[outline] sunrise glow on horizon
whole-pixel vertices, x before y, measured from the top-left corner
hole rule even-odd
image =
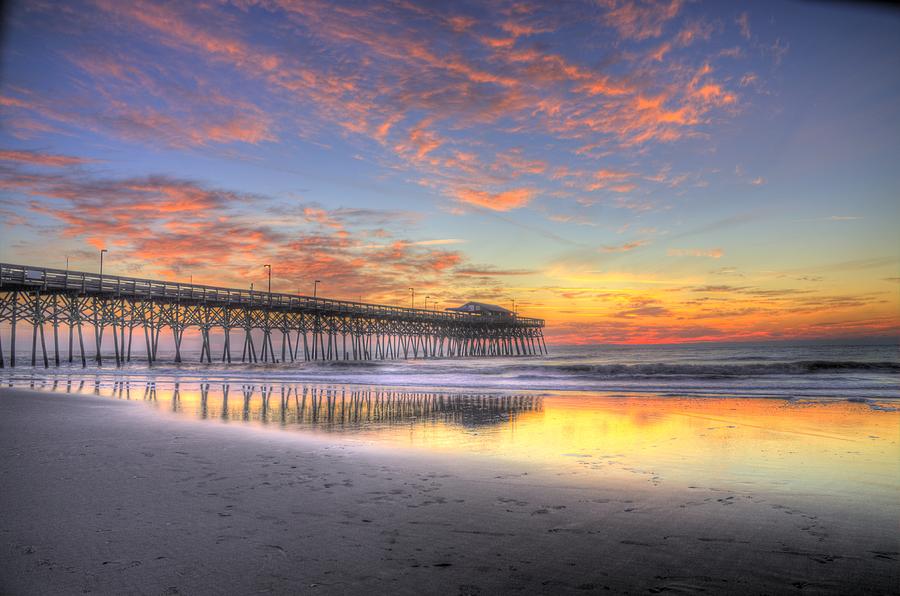
[[[900,150],[900,42],[897,12],[847,3],[737,3],[600,1],[579,3],[497,2],[485,3],[254,1],[200,3],[94,0],[62,5],[20,1],[8,9],[0,91],[0,210],[3,220],[0,261],[96,272],[101,247],[108,273],[237,287],[263,287],[271,263],[273,291],[312,294],[315,279],[321,296],[407,306],[414,286],[417,305],[442,309],[474,299],[546,319],[548,343],[642,343],[886,337],[900,334],[900,176],[895,162]]]

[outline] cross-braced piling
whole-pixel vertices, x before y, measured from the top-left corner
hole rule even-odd
[[[547,351],[543,334],[544,320],[513,315],[497,316],[407,308],[262,291],[255,291],[7,264],[0,264],[0,324],[9,324],[8,348],[0,338],[0,366],[16,366],[18,326],[31,326],[30,364],[58,365],[62,362],[103,363],[104,341],[112,343],[112,357],[118,366],[138,358],[151,365],[158,361],[160,340],[163,329],[171,332],[175,362],[183,362],[183,333],[192,328],[199,331],[200,362],[213,363],[213,333],[221,331],[221,352],[216,348],[216,359],[225,362],[288,362],[318,360],[357,360],[541,355]]]

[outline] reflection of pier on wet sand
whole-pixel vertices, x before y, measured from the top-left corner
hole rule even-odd
[[[237,420],[288,425],[327,426],[438,422],[474,427],[508,422],[521,413],[542,410],[542,397],[534,395],[511,395],[433,392],[350,386],[331,386],[300,384],[171,383],[116,381],[110,384],[81,380],[77,382],[55,380],[31,383],[29,388],[71,393],[88,393],[129,400],[143,400],[171,410],[205,419]]]

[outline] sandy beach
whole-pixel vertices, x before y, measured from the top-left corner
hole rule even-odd
[[[897,512],[819,495],[763,492],[672,482],[664,484],[626,482],[612,475],[607,483],[587,482],[580,476],[472,454],[403,451],[296,432],[270,432],[248,426],[200,422],[153,412],[139,403],[2,388],[0,392],[0,591],[5,594],[246,594],[251,593],[370,594],[623,593],[840,594],[890,594],[898,589]]]

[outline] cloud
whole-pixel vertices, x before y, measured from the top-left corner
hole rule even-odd
[[[529,203],[535,194],[535,190],[530,188],[520,188],[492,193],[485,191],[466,188],[462,188],[455,191],[454,197],[462,202],[495,211],[508,211],[523,207]]]
[[[596,227],[598,224],[589,217],[580,215],[558,214],[551,214],[548,216],[551,221],[562,223],[571,223],[577,225]]]
[[[261,262],[273,263],[273,277],[283,291],[292,291],[313,276],[326,282],[330,295],[362,295],[389,300],[397,288],[406,288],[413,278],[420,288],[498,287],[497,277],[526,274],[526,270],[496,269],[473,266],[463,253],[441,247],[463,243],[459,238],[408,240],[398,235],[409,233],[417,218],[402,212],[347,208],[328,209],[311,203],[294,208],[271,207],[272,197],[216,188],[191,180],[159,175],[117,178],[105,177],[80,167],[77,158],[49,171],[29,171],[18,161],[0,168],[0,186],[19,209],[51,220],[51,227],[28,220],[39,236],[50,234],[60,241],[109,248],[111,266],[145,275],[179,279],[189,272],[198,280],[241,287],[253,279],[261,280]],[[28,163],[44,163],[52,156],[27,155]],[[457,283],[463,278],[471,281],[465,285]]]
[[[128,140],[139,140],[172,147],[195,147],[232,143],[256,144],[277,139],[272,118],[253,103],[221,92],[204,78],[182,72],[171,63],[160,63],[147,56],[142,61],[155,64],[150,72],[141,63],[142,57],[123,52],[114,56],[97,49],[64,56],[77,70],[76,77],[90,81],[91,92],[76,86],[74,97],[41,96],[27,90],[19,89],[11,111],[18,116],[12,121],[13,129],[30,136],[35,128],[33,123],[40,122],[44,128],[55,131],[85,130],[110,134]]]
[[[451,238],[449,239],[439,239],[425,240],[412,242],[409,244],[416,246],[423,246],[446,245],[461,244],[467,242],[462,239]]]
[[[411,159],[418,161],[425,159],[429,154],[446,143],[435,131],[427,129],[433,123],[429,118],[421,122],[410,130],[406,142],[396,145],[395,148],[398,153],[409,155]]]
[[[717,259],[721,258],[724,254],[724,252],[721,248],[705,249],[694,249],[672,248],[667,249],[667,256],[674,257],[705,257]]]
[[[622,318],[638,318],[649,317],[668,316],[672,314],[670,310],[662,306],[642,306],[624,310],[617,312],[615,316]]]
[[[740,32],[743,37],[748,40],[751,38],[751,34],[749,22],[749,16],[747,12],[743,12],[738,17],[735,22],[738,24]]]
[[[506,172],[513,178],[528,174],[535,175],[543,174],[548,168],[548,162],[537,159],[529,159],[523,156],[521,149],[512,149],[506,152],[499,153],[490,168],[497,172]]]
[[[455,271],[456,275],[483,277],[498,276],[517,276],[534,275],[540,271],[529,269],[501,269],[489,266],[481,266],[479,267],[473,267],[457,268]]]
[[[628,252],[640,247],[648,244],[649,240],[634,240],[636,241],[627,242],[623,244],[611,246],[607,245],[602,246],[600,250],[606,253]]]
[[[617,192],[629,192],[634,189],[637,185],[625,181],[636,176],[635,172],[601,169],[593,174],[594,182],[587,185],[586,190],[591,191],[605,189]]]
[[[78,157],[54,154],[41,153],[32,151],[10,150],[0,150],[0,161],[17,162],[30,165],[56,168],[74,166],[94,162],[94,160]]]
[[[662,34],[664,25],[677,16],[682,4],[681,0],[674,0],[658,2],[653,0],[646,1],[642,0],[605,0],[605,4],[610,8],[604,19],[606,24],[616,29],[621,36],[627,39],[641,40],[658,37]]]

